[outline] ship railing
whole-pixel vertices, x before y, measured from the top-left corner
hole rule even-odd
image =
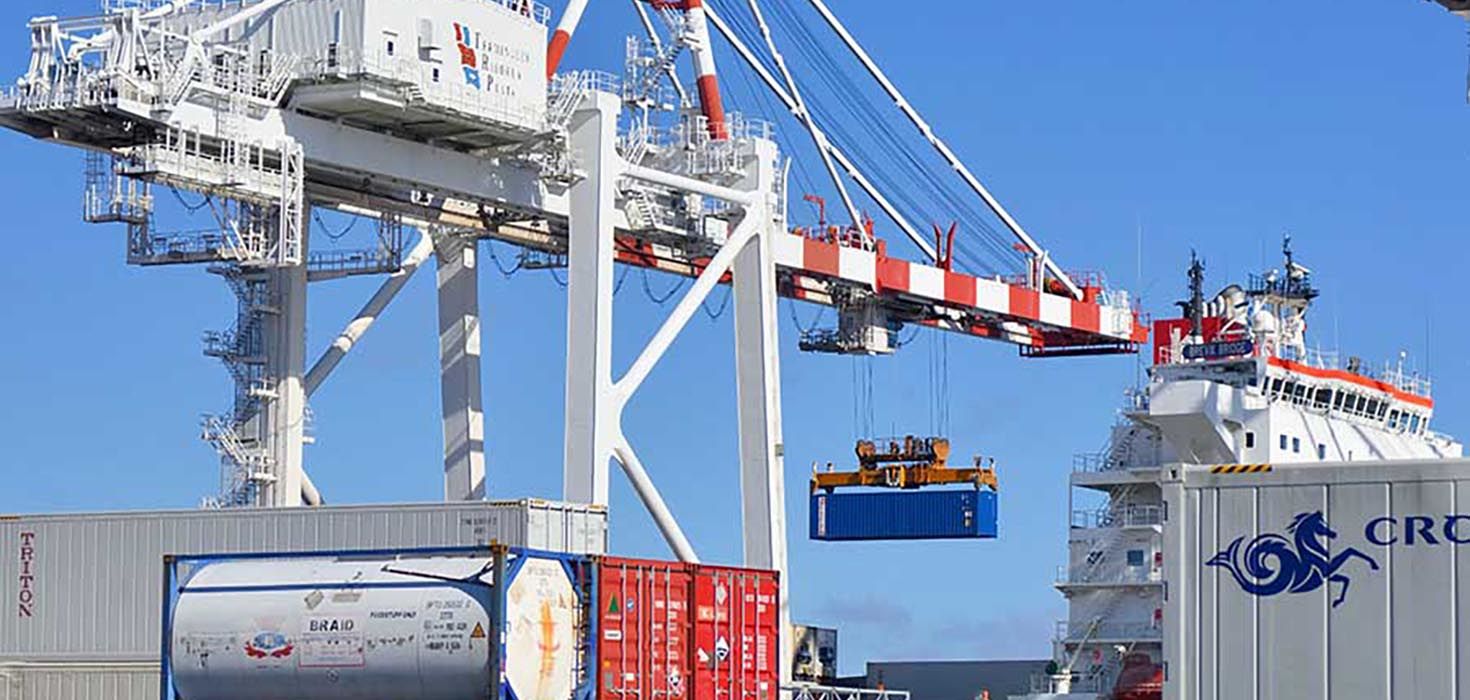
[[[1090,675],[1085,675],[1079,671],[1073,671],[1070,675],[1070,680],[1061,674],[1052,674],[1040,673],[1032,674],[1030,678],[1030,693],[1036,695],[1050,695],[1064,693],[1101,693],[1103,689],[1101,679]]]
[[[1071,524],[1072,528],[1104,528],[1145,527],[1163,524],[1163,510],[1162,506],[1141,504],[1115,508],[1104,507],[1093,509],[1080,509],[1072,511]]]
[[[1431,394],[1431,381],[1426,377],[1421,376],[1416,373],[1406,372],[1401,368],[1387,363],[1379,379],[1385,382],[1389,383],[1403,391],[1428,398]]]
[[[1124,458],[1113,455],[1111,450],[1098,452],[1073,454],[1073,473],[1098,473],[1149,466],[1134,458]]]
[[[1162,574],[1159,570],[1140,567],[1128,567],[1124,570],[1107,572],[1087,571],[1088,565],[1057,565],[1054,582],[1058,584],[1089,585],[1098,585],[1102,586],[1119,585],[1123,586],[1132,585],[1155,584],[1162,581]]]
[[[910,700],[910,691],[867,688],[834,687],[811,684],[794,684],[783,688],[783,695],[789,693],[792,700]]]
[[[1162,631],[1160,627],[1151,622],[1102,622],[1095,625],[1088,621],[1071,621],[1063,620],[1057,622],[1054,641],[1062,643],[1077,643],[1103,640],[1107,641],[1124,640],[1153,641],[1162,639]]]

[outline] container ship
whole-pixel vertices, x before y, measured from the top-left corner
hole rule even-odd
[[[1226,648],[1270,643],[1266,634],[1276,621],[1262,606],[1274,581],[1297,576],[1281,594],[1311,589],[1322,598],[1314,604],[1337,615],[1338,595],[1347,585],[1327,566],[1308,571],[1310,543],[1342,536],[1332,549],[1365,535],[1345,530],[1302,543],[1311,520],[1327,521],[1309,502],[1331,500],[1327,485],[1343,470],[1381,483],[1436,464],[1463,469],[1461,442],[1430,429],[1434,408],[1429,379],[1405,369],[1402,359],[1373,372],[1361,359],[1323,351],[1307,341],[1308,313],[1319,295],[1308,268],[1295,258],[1289,238],[1283,243],[1284,267],[1250,276],[1245,285],[1233,284],[1206,298],[1204,265],[1196,258],[1188,268],[1189,298],[1178,303],[1181,317],[1155,321],[1153,356],[1145,387],[1131,390],[1103,451],[1077,456],[1070,478],[1068,562],[1057,570],[1055,586],[1068,599],[1068,618],[1056,624],[1053,661],[1024,698],[1144,700],[1164,697],[1166,679],[1205,676],[1212,685],[1233,675],[1199,656],[1226,653]],[[1207,514],[1165,501],[1169,483],[1193,480],[1197,471],[1230,487],[1294,484],[1303,519],[1271,515],[1270,496],[1251,495],[1242,507],[1249,533],[1279,531],[1234,543],[1219,531],[1219,555],[1199,541],[1167,541],[1166,530],[1182,522],[1192,523],[1198,538]],[[1241,639],[1211,638],[1197,625],[1200,608],[1178,610],[1191,624],[1171,618],[1169,598],[1195,597],[1206,587],[1224,597],[1236,577],[1241,585],[1242,615],[1250,627]],[[1252,695],[1275,685],[1270,674],[1292,675],[1265,662],[1244,668],[1244,697],[1308,697],[1304,695]],[[1318,629],[1318,642],[1308,644],[1304,654],[1322,665],[1332,651]],[[1196,650],[1194,657],[1170,659],[1166,649],[1173,643]],[[1411,506],[1386,496],[1384,519]],[[1394,520],[1378,520],[1377,545],[1387,541]],[[1227,697],[1178,691],[1167,697]],[[1388,494],[1388,483],[1364,486]],[[1452,587],[1446,602],[1452,610],[1457,595]]]

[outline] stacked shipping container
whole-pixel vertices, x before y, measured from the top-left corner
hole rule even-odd
[[[6,601],[0,617],[0,700],[62,700],[105,697],[121,700],[155,700],[159,695],[158,668],[163,555],[307,551],[344,549],[472,546],[495,543],[582,554],[600,554],[607,548],[607,514],[604,508],[533,500],[497,502],[256,510],[133,512],[76,515],[0,516],[0,600]]]
[[[774,572],[715,566],[499,549],[467,551],[342,552],[323,555],[208,557],[170,564],[171,598],[164,624],[170,644],[165,668],[172,697],[182,700],[248,700],[256,696],[372,699],[493,697],[490,680],[499,668],[502,700],[542,700],[660,698],[776,700],[779,695],[778,578]]]
[[[664,698],[776,700],[779,693],[779,585],[776,573],[767,571],[604,557],[598,563],[598,700],[622,700],[626,698]]]

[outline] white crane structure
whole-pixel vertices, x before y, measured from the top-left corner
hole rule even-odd
[[[433,257],[437,268],[446,499],[480,499],[486,495],[481,395],[477,241],[493,238],[566,269],[568,313],[564,485],[566,500],[606,504],[612,461],[625,473],[675,553],[684,561],[698,558],[620,425],[623,408],[715,286],[732,285],[746,564],[786,571],[777,306],[780,296],[837,308],[838,328],[802,339],[803,349],[853,354],[892,353],[896,330],[907,323],[1013,343],[1032,356],[1132,351],[1145,334],[1126,296],[1067,275],[962,164],[821,0],[813,5],[914,125],[1016,237],[1029,262],[1020,277],[977,277],[957,270],[939,240],[928,241],[883,188],[828,136],[802,98],[799,70],[783,59],[756,0],[748,0],[780,78],[723,18],[699,0],[634,0],[650,40],[631,44],[625,75],[557,70],[587,3],[571,0],[549,38],[550,9],[524,0],[107,0],[100,15],[80,18],[37,17],[30,22],[31,60],[25,76],[0,93],[0,126],[87,150],[85,220],[125,224],[129,264],[200,264],[227,281],[239,300],[232,328],[205,334],[205,352],[225,362],[236,382],[231,411],[204,419],[203,435],[220,454],[225,478],[217,505],[293,506],[319,504],[324,496],[305,468],[309,400],[418,268]],[[767,123],[723,110],[709,26],[713,25],[809,133],[842,198],[852,224],[819,229],[788,226],[787,166]],[[615,265],[637,266],[695,279],[627,373],[615,377],[610,357]],[[310,283],[370,273],[387,279],[319,360],[307,364],[305,300]],[[309,232],[314,210],[333,210],[375,221],[378,240],[364,251],[312,250]],[[840,169],[928,258],[921,264],[891,257],[841,179]],[[198,194],[214,220],[209,230],[178,232],[162,227],[155,194],[165,188]],[[676,58],[686,50],[694,60],[696,91],[678,84]]]

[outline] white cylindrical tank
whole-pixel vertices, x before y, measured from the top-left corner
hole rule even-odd
[[[558,560],[529,558],[510,567],[509,587],[494,586],[490,556],[419,558],[306,558],[223,561],[203,564],[180,584],[169,622],[167,652],[174,696],[182,700],[456,700],[499,696],[491,689],[492,641],[499,637],[492,623],[496,601],[505,605],[507,658],[520,663],[501,664],[506,680],[521,698],[540,700],[569,698],[577,680],[577,637],[582,605],[565,567]]]

